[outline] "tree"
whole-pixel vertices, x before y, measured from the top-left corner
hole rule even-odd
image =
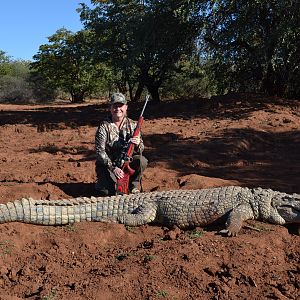
[[[300,95],[299,83],[300,77],[300,71],[299,67],[300,59],[300,3],[296,0],[261,0],[253,1],[231,0],[214,1],[207,1],[207,7],[202,12],[206,20],[203,46],[210,59],[211,67],[211,73],[218,82],[220,91],[229,90],[239,90],[262,91],[272,95]]]
[[[184,57],[178,62],[176,68],[172,74],[165,82],[162,87],[161,91],[161,95],[167,98],[171,98],[175,99],[182,98],[201,98],[208,97],[215,93],[215,87],[209,79],[208,75],[206,71],[207,67],[203,61],[196,55]]]
[[[31,65],[32,71],[38,74],[47,80],[52,87],[59,88],[63,91],[70,93],[72,102],[82,102],[86,96],[97,90],[103,75],[103,66],[99,63],[94,63],[93,58],[93,48],[91,45],[91,32],[84,30],[73,33],[70,31],[63,28],[56,31],[57,32],[48,38],[49,42],[48,44],[41,45],[37,54],[33,57],[35,61]]]
[[[21,60],[14,60],[3,51],[0,50],[0,99],[8,101],[18,101],[28,99],[32,97],[32,91],[28,82],[29,72],[30,74],[29,66],[29,62]]]
[[[9,75],[11,72],[10,57],[6,55],[6,53],[4,51],[0,50],[0,76],[7,75]]]
[[[169,0],[159,1],[112,0],[110,1],[92,1],[96,6],[93,10],[83,4],[80,13],[86,29],[93,31],[95,39],[95,47],[98,47],[98,56],[109,61],[113,69],[122,74],[123,83],[121,85],[124,89],[129,87],[131,98],[138,99],[141,92],[145,86],[152,96],[153,100],[160,101],[159,89],[163,83],[171,73],[172,70],[183,55],[191,52],[194,46],[194,41],[198,34],[199,24],[199,19],[194,5],[189,4],[191,1],[173,1]],[[136,87],[136,95],[133,97],[133,91]]]
[[[7,53],[2,50],[0,50],[0,64],[7,62],[11,61],[10,60],[10,57],[5,54]]]

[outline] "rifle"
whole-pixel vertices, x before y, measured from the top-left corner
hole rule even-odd
[[[132,157],[134,150],[134,146],[136,146],[132,143],[128,143],[125,147],[116,163],[116,165],[122,169],[124,173],[124,177],[120,179],[117,179],[116,190],[116,194],[129,194],[129,184],[130,176],[132,176],[135,172],[136,171],[129,166],[130,162],[132,162]],[[138,136],[140,133],[142,124],[143,124],[144,119],[143,114],[150,97],[151,96],[147,95],[145,101],[143,108],[138,120],[137,125],[133,133],[133,138]]]

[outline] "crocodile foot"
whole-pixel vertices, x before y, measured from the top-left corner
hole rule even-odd
[[[232,231],[231,231],[228,229],[222,229],[224,230],[220,230],[218,233],[224,236],[233,237],[233,236],[237,236],[238,232]]]

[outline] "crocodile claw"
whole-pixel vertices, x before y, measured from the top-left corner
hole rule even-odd
[[[222,235],[230,237],[237,236],[237,232],[231,231],[228,229],[222,229],[224,230],[220,230],[218,233]]]

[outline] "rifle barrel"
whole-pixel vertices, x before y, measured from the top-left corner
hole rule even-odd
[[[146,96],[145,103],[141,112],[140,116],[143,116],[144,111],[146,107],[148,101],[149,101],[150,96],[148,93]]]

